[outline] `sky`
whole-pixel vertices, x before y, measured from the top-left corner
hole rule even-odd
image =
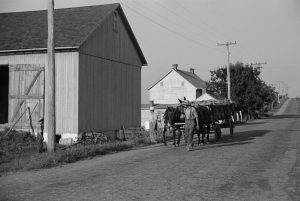
[[[261,78],[268,84],[276,86],[280,93],[287,91],[290,97],[300,97],[300,0],[55,0],[55,8],[75,7],[113,3],[120,3],[149,65],[142,68],[142,103],[148,103],[148,88],[158,81],[164,75],[170,71],[173,64],[178,64],[179,69],[188,70],[194,68],[196,74],[206,81],[210,80],[210,71],[227,65],[227,51],[225,46],[217,46],[217,43],[236,42],[238,44],[230,46],[230,63],[241,62],[246,64],[267,62],[262,67]],[[14,12],[47,9],[47,0],[0,0],[0,12]]]

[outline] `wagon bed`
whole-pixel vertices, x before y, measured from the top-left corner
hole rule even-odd
[[[221,128],[229,128],[230,130],[230,136],[233,136],[234,132],[234,121],[232,115],[235,104],[235,103],[229,100],[226,99],[222,100],[214,100],[200,101],[194,102],[195,107],[200,106],[205,106],[210,108],[212,112],[212,116],[213,122],[211,128],[211,132],[215,134],[215,140],[218,141],[221,137]]]

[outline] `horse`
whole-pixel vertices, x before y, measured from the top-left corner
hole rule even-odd
[[[180,127],[175,126],[175,123],[183,123],[185,122],[184,113],[184,109],[183,105],[178,105],[176,108],[172,107],[167,107],[167,108],[164,114],[164,122],[163,141],[166,146],[165,135],[165,134],[168,129],[172,130],[173,138],[173,146],[179,146],[180,142],[181,134],[180,130],[179,135],[176,144],[176,130],[179,130],[179,128]],[[195,130],[195,132],[198,136],[198,145],[200,145],[201,141],[204,145],[205,141],[204,141],[206,130],[207,132],[207,142],[209,142],[209,139],[210,125],[212,122],[211,114],[211,110],[204,106],[195,106],[195,108],[197,112],[199,125],[200,129],[199,130]],[[202,135],[201,139],[200,137],[200,132]],[[206,129],[204,128],[206,125]]]
[[[198,118],[199,123],[200,131],[197,132],[198,136],[198,144],[200,144],[200,133],[202,133],[202,136],[201,141],[204,145],[206,143],[204,140],[205,136],[205,132],[206,130],[207,137],[207,142],[209,142],[209,138],[210,128],[212,121],[212,113],[211,109],[205,106],[197,105],[196,104],[195,108],[197,112]],[[205,128],[206,125],[206,129]]]
[[[178,109],[178,107],[170,107],[168,106],[164,113],[163,117],[164,119],[163,139],[163,144],[166,145],[166,139],[165,134],[167,130],[171,131],[173,136],[173,146],[176,146],[176,144],[179,146],[180,142],[181,135],[181,131],[179,130],[179,126],[175,126],[175,123],[184,123],[184,118],[182,118],[182,115],[181,110]],[[179,135],[178,138],[177,143],[176,142],[176,133],[177,129],[179,131]]]
[[[197,134],[198,138],[198,145],[202,144],[206,144],[206,142],[209,142],[209,140],[210,126],[212,122],[212,113],[211,109],[205,106],[197,105],[193,105],[193,106],[196,110],[198,118],[199,126],[199,130],[195,130],[195,134]],[[179,106],[178,108],[183,115],[184,113],[184,108],[183,106]],[[205,134],[207,135],[206,138],[207,141],[205,142]],[[201,138],[200,139],[200,134],[202,134]]]

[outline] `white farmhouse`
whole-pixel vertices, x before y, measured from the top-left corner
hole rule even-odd
[[[185,96],[187,100],[194,100],[196,99],[206,92],[206,82],[202,80],[199,76],[196,75],[193,68],[190,69],[190,71],[186,71],[178,69],[178,65],[174,64],[172,69],[158,81],[149,88],[149,100],[154,102],[154,104],[174,104],[178,103],[178,99],[183,99]]]

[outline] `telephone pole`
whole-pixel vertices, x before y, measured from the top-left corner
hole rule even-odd
[[[55,119],[56,121],[55,110],[55,66],[54,33],[54,0],[48,0],[48,62],[46,78],[46,94],[45,99],[46,97],[45,104],[46,104],[45,119],[47,138],[47,148],[48,152],[55,152],[55,142],[56,128],[56,124]]]
[[[217,46],[226,46],[227,48],[228,58],[227,73],[227,87],[228,85],[227,90],[228,88],[227,93],[227,97],[230,101],[231,99],[231,91],[230,87],[231,89],[230,80],[230,55],[229,46],[231,45],[235,45],[237,44],[236,40],[235,42],[227,42],[222,44],[218,43],[217,42]]]

